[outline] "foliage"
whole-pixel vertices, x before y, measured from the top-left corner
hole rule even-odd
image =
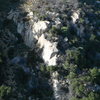
[[[40,70],[43,72],[52,72],[56,70],[56,66],[40,66]]]
[[[91,70],[90,68],[90,75],[94,83],[96,83],[100,85],[100,80],[98,80],[100,76],[100,69],[96,68],[92,68]]]
[[[100,75],[100,70],[97,68],[92,68],[94,69],[90,69],[90,75],[95,78]]]
[[[61,28],[61,34],[65,34],[66,35],[68,33],[69,27],[64,27],[66,26],[62,27]]]
[[[71,79],[75,78],[77,75],[76,73],[72,72],[70,72],[68,78]]]
[[[67,36],[68,35],[69,27],[65,26],[61,27],[62,28],[57,28],[53,26],[50,30],[51,33],[63,36]]]
[[[80,18],[79,21],[80,23],[84,23],[84,19],[82,18]]]
[[[67,55],[67,58],[66,59],[69,64],[74,64],[81,68],[84,67],[85,67],[86,63],[85,65],[86,61],[86,60],[83,50],[84,49],[80,47],[78,48],[73,48],[66,51]]]
[[[4,98],[10,95],[11,93],[11,87],[3,85],[1,86],[0,87],[0,98]]]

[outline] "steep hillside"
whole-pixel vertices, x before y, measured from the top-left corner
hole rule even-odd
[[[100,98],[100,79],[99,81],[100,75],[100,0],[0,0],[0,100],[99,100]]]

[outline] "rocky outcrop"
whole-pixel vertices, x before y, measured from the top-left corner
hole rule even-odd
[[[45,63],[50,66],[55,66],[57,63],[57,51],[58,53],[57,44],[56,42],[52,43],[50,41],[46,40],[44,34],[42,34],[38,40],[38,44],[40,44],[40,48],[43,48],[42,56]]]
[[[27,16],[25,16],[29,18],[29,21],[28,22],[24,22],[21,18],[19,22],[20,14],[22,12],[18,11],[10,11],[8,18],[9,19],[11,20],[12,18],[13,20],[17,25],[17,32],[22,35],[22,36],[24,40],[26,45],[33,49],[36,44],[36,40],[37,42],[38,40],[37,44],[41,45],[38,47],[41,49],[43,49],[42,56],[43,59],[45,63],[46,64],[50,66],[53,65],[54,67],[57,63],[57,54],[58,50],[57,48],[57,44],[56,42],[52,43],[50,41],[46,40],[45,36],[45,32],[48,28],[48,25],[51,23],[48,21],[42,21],[34,22],[34,20],[30,18],[34,17],[33,16],[33,13],[31,12],[27,12]]]
[[[78,10],[76,11],[74,11],[71,17],[72,19],[73,24],[75,24],[77,20],[78,20],[80,15],[80,11]]]
[[[35,20],[33,12],[29,9],[31,8],[27,8],[27,9],[24,10],[26,11],[14,10],[16,11],[12,10],[10,11],[8,17],[6,17],[10,20],[12,20],[16,23],[17,27],[17,31],[22,37],[24,41],[24,43],[32,49],[35,49],[33,48],[37,45],[39,45],[38,48],[42,50],[41,56],[42,54],[42,58],[45,64],[49,66],[53,66],[57,65],[58,55],[58,51],[59,53],[58,47],[57,49],[58,42],[52,42],[45,37],[47,35],[48,38],[49,36],[49,34],[46,34],[46,33],[49,28],[49,26],[53,26],[57,28],[61,27],[62,25],[62,20],[60,18],[60,14],[55,12],[56,13],[52,12],[47,12],[51,15],[54,16],[57,16],[55,17],[53,22],[51,21],[52,22],[45,20],[40,20],[38,19],[37,21]],[[54,98],[57,100],[67,100],[66,96],[64,96],[68,91],[66,93],[66,89],[64,90],[63,90],[66,86],[66,82],[63,82],[63,80],[58,80],[58,72],[54,72],[51,76],[52,80],[51,78],[52,81],[54,94]],[[75,24],[76,22],[79,18],[79,12],[78,10],[74,12],[73,13],[71,17],[72,19],[72,24]],[[29,87],[32,88],[33,77],[31,77],[28,84],[29,84]],[[61,39],[66,42],[68,42],[67,36],[65,40]],[[23,68],[25,72],[27,70],[24,66]],[[30,75],[33,76],[35,75]],[[57,36],[56,38],[58,38]],[[65,87],[62,87],[63,86]]]
[[[99,12],[98,7],[100,3],[99,0],[95,1],[95,5],[98,5],[94,9],[93,5],[87,3],[95,0],[8,0],[10,2],[9,7],[3,7],[7,8],[11,7],[12,10],[8,13],[5,13],[3,17],[3,13],[0,13],[0,23],[1,21],[0,29],[0,33],[3,35],[0,35],[0,71],[1,69],[0,77],[2,81],[0,84],[5,84],[5,83],[15,89],[14,95],[16,99],[11,98],[11,100],[24,100],[24,98],[28,100],[69,100],[76,99],[74,100],[82,99],[86,99],[90,98],[90,92],[96,92],[100,91],[99,80],[98,81],[99,76],[96,74],[98,73],[100,56],[99,49],[99,38],[100,34],[99,29],[99,20],[98,22],[99,16]],[[97,70],[90,71],[95,65]],[[4,75],[5,82],[1,76]],[[8,79],[10,81],[5,81],[7,77]],[[17,93],[21,95],[18,98]],[[97,82],[95,84],[94,79]],[[15,9],[15,5],[17,6]],[[6,78],[5,77],[6,73]]]
[[[54,72],[53,72],[51,76],[52,80],[53,87],[54,95],[55,99],[58,100],[69,100],[69,96],[72,94],[67,95],[67,94],[69,90],[68,89],[68,85],[67,87],[68,80],[65,79],[65,80],[59,78],[60,76],[58,72],[56,71]]]

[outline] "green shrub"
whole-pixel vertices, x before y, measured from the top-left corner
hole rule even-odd
[[[75,97],[72,97],[71,100],[81,100]]]
[[[76,78],[77,74],[73,72],[70,72],[70,74],[68,76],[69,80],[70,79]]]
[[[99,81],[100,75],[100,69],[96,68],[92,68],[94,69],[90,69],[90,75],[92,79],[93,82],[99,84],[100,86],[100,79]]]
[[[0,87],[0,98],[3,98],[7,96],[11,93],[11,87],[3,85],[1,86]]]
[[[68,32],[69,28],[70,27],[64,26],[60,28],[52,27],[50,31],[51,33],[63,36],[66,36]]]
[[[95,40],[96,36],[97,35],[91,34],[90,38],[90,42],[91,41]]]
[[[63,34],[67,34],[69,29],[69,27],[61,27],[61,33]]]
[[[79,96],[85,95],[84,94],[85,88],[81,83],[79,86],[75,88],[75,94]]]
[[[88,96],[89,97],[85,97],[79,100],[99,100],[100,98],[100,96],[97,94],[93,92],[90,92]]]
[[[73,50],[68,50],[66,51],[67,55],[67,61],[70,63],[78,64],[79,61],[80,51],[76,49],[71,49]]]
[[[90,70],[90,75],[95,78],[96,77],[99,75],[100,75],[99,69],[95,68],[91,69]]]
[[[53,26],[50,30],[50,32],[54,34],[58,34],[59,30],[58,28],[57,30],[57,28]]]
[[[79,20],[80,23],[83,23],[84,21],[83,17],[82,19],[81,17]]]
[[[49,72],[53,72],[55,70],[55,66],[46,66],[46,71]]]

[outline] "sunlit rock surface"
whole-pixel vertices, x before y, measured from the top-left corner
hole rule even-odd
[[[53,86],[54,90],[54,94],[55,98],[59,100],[59,96],[58,91],[59,91],[58,87],[59,83],[58,78],[58,73],[56,72],[55,71],[52,75]]]
[[[46,30],[48,28],[47,25],[48,23],[49,25],[49,21],[37,21],[39,22],[35,22],[33,26],[33,29],[34,33],[38,33],[37,34],[42,32]]]
[[[67,95],[68,89],[68,88],[67,84],[68,80],[65,80],[59,79],[59,74],[56,70],[55,72],[53,72],[51,76],[53,84],[54,96],[56,100],[69,100],[69,98],[70,94],[69,96]]]
[[[50,41],[46,40],[44,34],[42,34],[40,38],[38,40],[38,44],[40,44],[40,48],[43,48],[42,56],[44,60],[44,61],[47,65],[52,66],[52,65],[55,66],[56,64],[57,58],[57,54],[58,50],[57,47],[57,43],[56,42],[52,43]]]
[[[19,16],[20,12],[15,12],[11,11],[9,14],[8,19],[13,19],[14,21],[17,25],[17,32],[22,35],[23,38],[25,42],[25,44],[31,48],[32,48],[37,44],[35,44],[36,42],[34,41],[38,41],[39,46],[40,44],[40,49],[43,49],[42,56],[43,59],[45,63],[46,64],[50,66],[55,66],[57,63],[57,54],[58,50],[57,48],[57,44],[56,42],[52,43],[46,39],[45,38],[44,32],[48,29],[48,25],[51,23],[48,21],[43,21],[33,22],[35,21],[31,19],[33,15],[32,11],[31,13],[30,11],[27,15],[30,19],[30,21],[29,22],[25,22],[22,20],[18,21],[18,20],[20,16],[20,14]]]
[[[73,12],[72,16],[71,16],[73,24],[74,23],[75,25],[75,23],[79,18],[80,15],[79,10],[74,12]]]

